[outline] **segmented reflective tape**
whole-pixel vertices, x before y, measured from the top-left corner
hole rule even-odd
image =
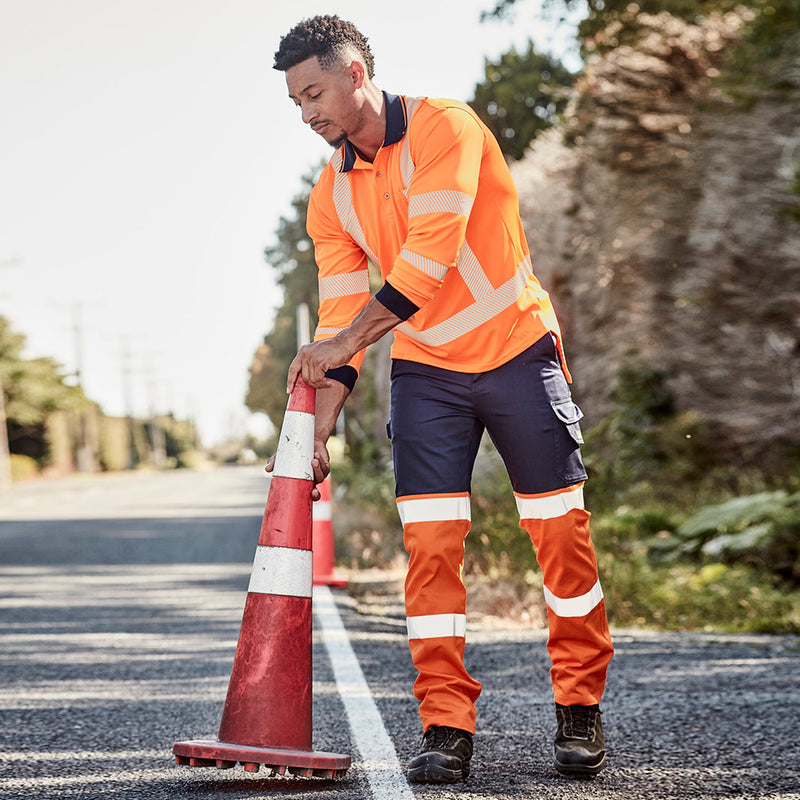
[[[472,331],[512,306],[518,301],[525,289],[529,269],[527,256],[520,265],[516,273],[500,286],[491,290],[487,295],[477,297],[473,303],[443,321],[419,332],[407,322],[400,323],[396,329],[413,339],[430,346],[443,346]],[[484,285],[492,285],[487,280]],[[457,265],[461,272],[461,263]]]
[[[255,593],[311,598],[312,594],[312,551],[290,548],[258,545],[255,556],[248,591]]]
[[[397,503],[399,514],[403,525],[411,523],[422,522],[464,520],[471,521],[470,499],[468,495],[460,495],[410,499],[406,500],[400,499]]]
[[[399,257],[409,263],[422,272],[438,280],[443,280],[449,270],[446,265],[404,248],[400,252]]]
[[[580,617],[585,616],[597,606],[603,598],[603,593],[599,579],[588,592],[578,597],[566,598],[561,598],[555,595],[545,586],[544,595],[546,603],[558,617]]]
[[[313,473],[311,463],[313,457],[314,431],[315,418],[313,414],[297,411],[287,410],[284,417],[277,449],[274,468],[272,473],[273,477],[282,477],[297,478],[305,480],[313,480]]]
[[[411,217],[423,214],[431,214],[450,213],[465,216],[469,216],[474,200],[469,194],[463,192],[451,190],[438,190],[411,196],[409,200],[408,216]]]
[[[339,172],[342,160],[340,149],[331,161],[333,167],[335,171],[333,189],[333,198],[334,206],[343,229],[350,235],[376,267],[380,268],[380,261],[370,248],[354,207],[353,203],[351,186],[348,174]]]
[[[351,273],[335,274],[319,278],[319,300],[321,304],[329,299],[360,294],[368,294],[370,290],[368,270],[364,269]]]
[[[466,631],[466,615],[449,613],[407,617],[408,639],[425,639],[443,637],[465,637]]]
[[[579,485],[574,489],[549,496],[533,497],[514,494],[520,519],[551,519],[563,516],[573,509],[584,509],[583,486]]]

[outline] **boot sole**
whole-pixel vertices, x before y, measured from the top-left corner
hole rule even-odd
[[[556,760],[554,763],[556,771],[563,776],[592,779],[604,768],[606,758],[604,754],[602,759],[597,765],[567,764],[562,764]]]
[[[462,763],[462,768],[457,770],[447,768],[436,762],[435,753],[432,757],[426,758],[424,762],[408,769],[407,774],[408,781],[414,783],[431,783],[435,784],[446,783],[455,783],[466,779],[469,774],[469,761]]]

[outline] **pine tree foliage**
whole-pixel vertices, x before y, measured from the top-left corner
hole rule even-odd
[[[484,68],[485,80],[476,85],[473,99],[470,104],[494,134],[507,157],[518,160],[523,156],[527,147],[539,132],[553,125],[566,105],[573,76],[557,59],[537,52],[529,39],[526,53],[518,53],[514,48],[502,55],[497,63],[486,59]]]

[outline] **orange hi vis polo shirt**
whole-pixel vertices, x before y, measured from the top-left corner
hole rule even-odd
[[[561,353],[559,327],[550,299],[534,275],[520,218],[517,191],[496,139],[468,105],[452,100],[395,96],[384,92],[387,135],[372,164],[361,158],[348,140],[336,151],[310,194],[307,229],[314,243],[319,275],[319,323],[314,339],[331,338],[349,325],[370,299],[367,258],[379,269],[385,284],[375,297],[404,321],[395,328],[391,357],[473,374],[491,370],[509,361],[548,332],[555,333]],[[345,367],[330,373],[352,387],[357,374]],[[363,359],[363,350],[349,364],[357,371]],[[342,370],[352,373],[352,381],[342,377]],[[569,380],[562,353],[562,365]]]

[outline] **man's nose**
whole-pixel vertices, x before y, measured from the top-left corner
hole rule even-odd
[[[308,124],[312,122],[316,116],[316,110],[311,103],[301,103],[301,110],[302,118],[303,122]]]

